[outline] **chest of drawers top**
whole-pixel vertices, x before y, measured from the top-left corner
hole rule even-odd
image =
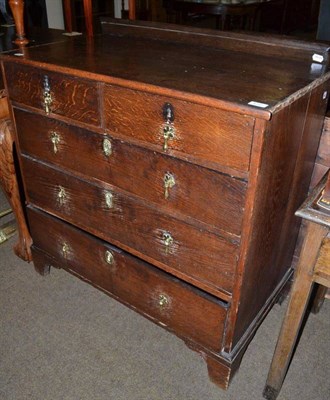
[[[11,101],[28,106],[35,110],[45,110],[45,86],[51,94],[51,113],[77,124],[103,133],[107,132],[158,151],[160,145],[168,148],[168,154],[240,178],[247,179],[249,169],[255,118],[270,120],[273,114],[284,108],[327,79],[329,72],[327,47],[319,44],[308,45],[293,41],[252,37],[236,34],[222,34],[214,31],[196,30],[158,25],[119,23],[108,21],[103,24],[106,33],[89,40],[78,38],[48,45],[43,45],[3,55],[8,90]],[[165,106],[171,106],[173,120],[167,121]],[[170,129],[166,137],[166,122],[170,122]],[[172,121],[176,132],[171,132]]]
[[[48,45],[43,45],[9,53],[9,57],[15,56],[19,62],[49,69],[55,66],[57,71],[83,76],[97,81],[101,81],[153,93],[163,94],[173,97],[235,111],[245,114],[269,119],[272,113],[297,96],[299,92],[329,72],[327,45],[313,43],[309,44],[298,41],[218,32],[158,24],[130,23],[119,23],[108,21],[103,23],[104,35],[95,36],[92,40],[79,37]],[[86,99],[93,94],[93,88],[89,87]],[[4,60],[8,55],[3,55]]]

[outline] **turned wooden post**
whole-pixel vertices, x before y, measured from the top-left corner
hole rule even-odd
[[[16,29],[16,40],[13,42],[20,46],[25,45],[29,42],[28,41],[25,36],[24,23],[24,1],[22,0],[9,0],[9,4],[12,12],[15,23]]]

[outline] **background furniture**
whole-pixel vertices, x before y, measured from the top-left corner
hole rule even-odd
[[[264,397],[269,400],[275,400],[281,389],[295,346],[306,309],[313,284],[315,282],[328,288],[330,287],[330,237],[329,233],[330,227],[330,173],[328,173],[302,206],[295,214],[307,221],[307,228],[291,292],[288,306],[272,361],[264,393]]]
[[[93,5],[92,0],[81,0],[83,3],[83,9],[84,19],[85,23],[86,35],[90,37],[93,36],[94,31],[93,24]],[[63,0],[63,9],[65,20],[65,27],[67,32],[72,33],[73,29],[73,23],[74,15],[73,10],[76,0]],[[128,14],[128,18],[134,20],[136,16],[136,4],[135,0],[128,0],[129,5]]]
[[[32,241],[26,223],[21,201],[16,173],[14,157],[14,141],[11,122],[8,115],[4,118],[0,119],[0,184],[6,195],[14,213],[16,218],[19,236],[19,240],[14,249],[16,254],[23,259],[27,261],[32,261],[31,249]],[[12,229],[7,230],[4,226],[2,238],[0,238],[0,242],[6,240],[12,234]]]
[[[330,168],[330,109],[328,109],[324,123],[323,130],[319,146],[317,157],[315,161],[314,169],[312,178],[311,182],[310,191],[319,183],[322,178]],[[327,106],[330,107],[330,104]]]
[[[24,1],[22,0],[9,0],[9,4],[12,12],[15,23],[16,31],[16,36],[17,36],[15,40],[16,45],[24,45],[28,43],[28,41],[25,36],[24,17]]]
[[[233,25],[237,29],[255,30],[255,27],[257,14],[263,2],[257,0],[246,3],[237,3],[233,4],[228,2],[214,1],[199,1],[171,0],[167,2],[169,9],[177,13],[176,22],[183,22],[187,21],[189,15],[211,15],[216,17],[216,29],[229,30]]]
[[[317,35],[317,39],[320,40],[330,41],[330,0],[321,0],[320,7],[318,23]]]
[[[87,36],[93,36],[93,27],[92,6],[92,0],[83,0],[84,17],[85,23],[86,32]],[[72,1],[70,0],[63,0],[63,3],[66,29],[71,34],[73,30],[72,25]]]
[[[31,244],[31,237],[26,224],[25,214],[22,206],[24,199],[21,195],[19,167],[16,162],[15,141],[12,125],[8,109],[8,101],[2,74],[0,76],[0,185],[6,196],[15,216],[19,237],[18,243],[14,247],[15,253],[21,258],[27,261],[31,261],[32,257],[30,248]],[[24,2],[21,0],[11,0],[9,4],[11,8],[16,26],[16,31],[11,27],[4,29],[3,33],[0,37],[0,48],[1,52],[6,52],[13,50],[18,54],[24,55],[27,50],[24,46],[29,42],[25,36],[24,21]],[[63,31],[39,28],[30,28],[30,46],[35,45],[67,40],[69,39],[62,35]],[[2,240],[6,239],[13,233],[13,228],[6,225],[2,231]],[[7,214],[6,210],[3,214]],[[17,78],[13,77],[14,81]]]
[[[7,0],[0,0],[0,12],[5,21],[6,24],[12,24],[13,22],[13,20],[10,14],[9,12],[8,14],[7,4]]]
[[[14,221],[11,220],[10,217],[12,213],[12,209],[5,203],[0,203],[0,244],[9,239],[16,231],[16,227]],[[2,88],[0,98],[0,127],[4,128],[3,121],[7,120],[9,115],[7,98],[6,97],[5,92]],[[2,182],[4,173],[2,165],[8,161],[2,157],[3,149],[4,145],[3,144],[5,135],[8,134],[5,129],[0,130],[0,192],[2,189]],[[13,154],[12,148],[9,149],[9,155]],[[14,172],[14,179],[16,175]]]
[[[22,205],[18,181],[17,166],[15,168],[14,149],[14,140],[8,107],[8,102],[3,80],[1,74],[0,85],[0,185],[6,196],[12,209],[7,209],[1,212],[1,218],[6,217],[10,212],[14,213],[16,220],[19,235],[19,239],[14,248],[16,254],[23,259],[27,261],[31,261],[32,257],[30,248],[32,243],[30,235],[27,227]],[[13,48],[26,44],[29,41],[25,38],[24,27],[23,8],[24,2],[19,0],[9,2],[11,7],[16,26],[15,40],[10,30],[7,30],[3,37],[10,39],[4,41],[1,47],[1,51],[8,51]],[[10,238],[16,230],[15,225],[6,223],[0,226],[0,243]],[[1,12],[7,13],[6,3],[1,1]],[[9,21],[9,17],[5,15],[5,19]]]

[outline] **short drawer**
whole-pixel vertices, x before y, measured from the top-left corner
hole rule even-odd
[[[27,184],[27,196],[29,202],[65,220],[122,248],[129,251],[169,272],[202,288],[207,286],[210,291],[218,294],[231,292],[234,280],[237,254],[237,246],[208,231],[199,229],[188,223],[176,219],[137,199],[122,193],[109,185],[92,183],[25,157],[22,158],[24,180]]]
[[[97,84],[94,82],[66,75],[19,64],[11,63],[5,63],[5,70],[8,84],[9,100],[18,102],[22,104],[44,110],[46,114],[54,113],[60,115],[66,116],[74,120],[96,126],[100,126],[100,120]],[[47,101],[46,96],[49,100],[49,110],[45,110]]]
[[[168,97],[131,90],[105,84],[104,95],[104,110],[105,126],[110,132],[135,139],[144,143],[150,144],[160,151],[164,151],[164,146],[169,148],[165,151],[213,168],[223,170],[228,168],[244,172],[248,171],[249,167],[254,119],[250,117]],[[168,109],[173,110],[166,114]]]
[[[18,109],[14,109],[16,123],[21,151],[34,157],[70,170],[79,172],[88,177],[92,177],[113,185],[153,203],[157,206],[171,212],[178,212],[193,219],[207,224],[218,230],[240,235],[246,188],[247,183],[220,173],[124,142],[109,136],[105,136],[75,127],[56,120],[38,115]]]
[[[28,209],[28,217],[34,244],[33,258],[35,263],[48,265],[55,263],[81,277],[95,286],[102,289],[111,295],[184,339],[191,340],[216,351],[220,352],[227,310],[224,303],[205,293],[173,277],[130,255],[71,226],[34,209]]]

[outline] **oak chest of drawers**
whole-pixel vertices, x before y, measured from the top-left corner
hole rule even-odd
[[[211,379],[226,389],[252,336],[290,276],[292,258],[300,222],[293,215],[307,192],[327,104],[330,77],[325,46],[167,26],[107,21],[103,23],[106,33],[91,40],[76,38],[69,41],[27,49],[2,57],[3,70],[16,131],[18,153],[25,191],[27,216],[33,243],[33,258],[36,269],[43,274],[52,266],[66,269],[174,333],[205,358]]]

